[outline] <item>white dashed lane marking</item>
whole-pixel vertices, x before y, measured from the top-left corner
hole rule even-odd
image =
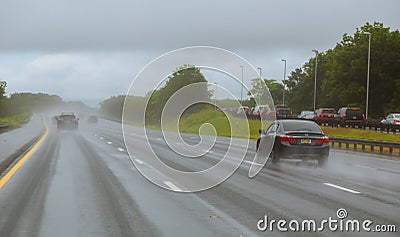
[[[169,181],[163,181],[166,185],[172,189],[172,190],[180,192],[178,191],[183,191],[176,186],[176,185]]]
[[[143,165],[144,164],[146,164],[144,162],[139,159],[135,159],[136,162]]]
[[[351,193],[356,194],[361,194],[361,192],[347,188],[337,185],[329,183],[323,183],[323,184],[337,189]]]

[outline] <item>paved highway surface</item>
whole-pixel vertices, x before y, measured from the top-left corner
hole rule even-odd
[[[377,236],[377,233],[328,231],[312,233],[308,232],[280,232],[275,228],[273,232],[262,232],[257,229],[257,222],[266,215],[271,219],[298,220],[311,219],[322,220],[330,217],[338,219],[335,212],[340,208],[346,208],[348,215],[347,219],[370,220],[375,224],[393,224],[397,226],[397,233],[386,233],[385,236],[399,236],[400,220],[400,161],[380,159],[371,155],[331,150],[329,166],[325,169],[318,168],[313,164],[300,164],[296,162],[288,162],[277,165],[268,164],[253,180],[247,177],[251,159],[254,154],[254,143],[252,143],[246,159],[238,170],[225,182],[209,190],[190,194],[183,194],[165,190],[154,185],[143,177],[134,166],[129,158],[124,145],[120,124],[100,119],[97,127],[86,127],[83,120],[79,131],[58,131],[48,120],[49,134],[35,153],[26,161],[9,181],[0,191],[0,236],[150,236],[360,236]],[[161,156],[164,162],[180,170],[193,171],[210,167],[220,159],[227,148],[227,138],[219,138],[218,143],[211,152],[201,158],[193,159],[182,159],[169,150],[158,131],[150,131],[150,140],[155,151]],[[131,133],[127,139],[137,142],[138,153],[135,159],[135,165],[146,165],[144,156],[140,152],[144,138]],[[195,143],[200,138],[188,134],[183,137],[189,142]],[[164,180],[178,190],[180,185],[171,180]],[[235,149],[245,149],[236,143],[240,139],[234,139]]]

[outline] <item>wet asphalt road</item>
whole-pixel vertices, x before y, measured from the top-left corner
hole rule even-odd
[[[395,160],[380,159],[371,155],[331,150],[329,166],[325,169],[316,168],[314,164],[299,164],[295,162],[288,162],[278,165],[270,165],[253,179],[248,178],[249,163],[245,161],[237,171],[225,182],[211,189],[193,194],[180,194],[157,187],[143,177],[136,169],[129,158],[124,145],[120,124],[108,121],[100,120],[98,128],[81,126],[79,131],[58,131],[49,123],[49,135],[41,146],[24,164],[12,178],[0,191],[0,236],[181,236],[377,236],[377,233],[327,231],[314,233],[306,232],[279,232],[278,230],[262,232],[257,229],[257,221],[267,215],[270,219],[298,220],[311,219],[322,220],[331,217],[336,218],[336,211],[340,208],[345,208],[348,213],[348,219],[369,220],[376,224],[393,224],[397,226],[397,233],[386,233],[385,236],[399,236],[400,222],[400,162]],[[179,159],[166,145],[158,131],[149,131],[149,138],[156,153],[160,155],[165,163],[181,170],[194,171],[210,167],[218,161],[227,149],[227,139],[221,137],[211,153],[200,159]],[[136,157],[140,162],[135,165],[143,165],[146,159],[140,151],[144,138],[131,133],[128,139],[137,145],[138,152]],[[188,142],[195,142],[199,139],[193,135],[184,135]],[[245,159],[249,161],[255,145],[251,142],[249,156]],[[244,149],[239,145],[234,149]]]

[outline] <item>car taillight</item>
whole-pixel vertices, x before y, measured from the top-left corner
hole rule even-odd
[[[323,117],[323,114],[320,114],[319,117]]]
[[[290,110],[290,114],[292,115],[292,110]]]
[[[363,115],[362,113],[362,119],[366,118],[365,117],[364,113]]]
[[[279,111],[276,111],[276,114],[279,114]]]
[[[321,137],[323,138],[318,138],[314,141],[317,143],[329,143],[329,138],[327,137]]]
[[[344,113],[343,116],[344,117],[348,116]]]
[[[396,123],[400,122],[400,120],[394,120],[395,124]]]
[[[297,139],[296,138],[284,135],[282,136],[280,136],[279,139],[281,142],[285,142],[296,143],[297,141]]]
[[[303,115],[303,118],[306,118],[306,115]]]
[[[355,111],[359,109],[357,108],[352,108],[351,110]]]

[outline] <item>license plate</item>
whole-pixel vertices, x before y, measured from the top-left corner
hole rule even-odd
[[[358,118],[355,116],[352,118],[355,120]]]
[[[309,144],[311,143],[311,139],[301,139],[301,143],[304,144],[304,143]]]

